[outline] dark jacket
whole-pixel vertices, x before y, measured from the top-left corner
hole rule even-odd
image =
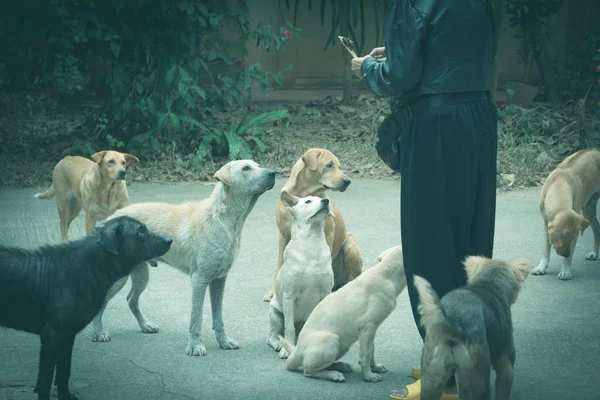
[[[395,104],[405,104],[417,96],[428,94],[473,91],[489,91],[493,83],[493,65],[495,61],[496,43],[495,20],[489,0],[391,0],[386,12],[384,31],[386,60],[380,61],[372,57],[365,59],[361,69],[363,80],[372,93],[379,97],[395,97]]]

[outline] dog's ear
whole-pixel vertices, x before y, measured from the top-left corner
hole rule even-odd
[[[230,164],[226,164],[214,174],[214,178],[218,181],[223,183],[223,184],[227,186],[231,186],[233,183],[233,178],[231,172],[231,166]]]
[[[311,149],[304,153],[302,157],[302,159],[305,164],[310,170],[315,171],[317,170],[319,157],[322,155],[322,151],[320,151],[316,149]]]
[[[518,259],[512,260],[508,262],[509,267],[515,274],[519,288],[530,273],[532,266],[528,259],[522,259]]]
[[[107,151],[100,151],[98,152],[93,154],[90,158],[95,162],[99,164],[100,164],[104,156],[106,155]]]
[[[108,252],[117,256],[118,252],[117,245],[119,240],[118,227],[113,230],[105,230],[101,231],[97,230],[94,231],[97,236],[97,240],[96,242],[99,247]]]
[[[135,156],[130,154],[124,153],[122,154],[126,157],[125,158],[127,165],[129,165],[133,163],[138,163],[141,161]]]
[[[290,194],[286,191],[284,189],[281,194],[280,199],[284,206],[288,209],[289,209],[293,207],[298,204],[299,200],[299,198]]]
[[[481,256],[470,256],[465,259],[463,263],[468,279],[469,279],[476,275],[481,269],[489,260],[488,258]]]
[[[589,227],[590,223],[588,220],[583,217],[580,217],[579,221],[581,236],[582,236],[585,230]]]

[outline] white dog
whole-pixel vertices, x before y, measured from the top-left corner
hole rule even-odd
[[[270,333],[267,343],[275,350],[280,352],[280,358],[287,358],[289,352],[278,343],[281,335],[285,333],[285,338],[294,344],[296,340],[296,330],[301,331],[301,327],[317,304],[331,292],[334,283],[334,279],[331,261],[331,251],[326,240],[324,228],[325,222],[330,212],[329,199],[312,196],[300,198],[291,195],[283,191],[281,197],[282,202],[292,215],[291,239],[285,248],[283,255],[283,264],[276,278],[274,295],[270,302],[269,312],[270,322]]]
[[[322,300],[312,312],[300,333],[295,347],[285,338],[280,341],[290,354],[285,366],[289,370],[303,370],[304,376],[340,382],[346,381],[343,372],[352,372],[351,366],[338,360],[343,357],[355,342],[359,341],[359,361],[365,381],[378,382],[382,379],[378,373],[388,372],[384,365],[375,363],[374,354],[374,340],[377,329],[396,307],[397,296],[403,291],[406,286],[401,246],[395,246],[384,251],[378,258],[379,264],[365,271],[355,279]]]
[[[258,166],[253,160],[241,160],[228,163],[213,176],[219,181],[210,196],[202,201],[173,204],[153,202],[133,204],[118,211],[111,218],[123,215],[128,215],[145,223],[151,231],[172,237],[173,241],[171,248],[166,254],[158,259],[190,275],[192,287],[192,310],[186,354],[195,356],[206,355],[207,351],[201,340],[203,305],[207,286],[210,290],[213,319],[213,328],[220,347],[224,349],[239,349],[239,344],[235,340],[228,337],[225,332],[222,317],[222,305],[224,288],[227,275],[238,253],[243,225],[259,197],[275,185],[275,172]],[[127,297],[130,309],[136,318],[143,332],[153,333],[158,331],[158,327],[150,322],[144,315],[139,306],[139,297],[146,287],[149,279],[148,264],[144,263],[138,266],[131,274],[132,282],[131,290]],[[93,321],[94,341],[108,341],[111,337],[103,330],[102,321],[103,308]],[[107,297],[106,303],[126,284],[126,278],[114,285]]]

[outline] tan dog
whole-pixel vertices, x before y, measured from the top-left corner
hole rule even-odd
[[[127,166],[133,162],[139,162],[138,158],[132,155],[115,151],[101,151],[91,155],[91,160],[83,157],[75,156],[67,156],[57,163],[53,172],[53,181],[49,189],[45,192],[34,194],[37,199],[49,199],[55,196],[60,220],[60,228],[63,242],[67,242],[69,226],[83,208],[86,214],[86,234],[90,235],[97,222],[105,219],[117,210],[130,204],[125,181]]]
[[[506,261],[470,255],[464,262],[468,281],[466,285],[448,292],[440,299],[427,280],[415,274],[414,283],[419,295],[419,304],[418,309],[421,316],[421,324],[427,332],[421,358],[422,371],[420,400],[439,400],[448,381],[453,374],[456,378],[459,398],[463,400],[490,400],[490,382],[491,367],[496,371],[496,380],[495,387],[497,400],[509,400],[513,381],[513,368],[516,357],[513,334],[511,307],[516,301],[523,284],[532,267],[526,258]]]
[[[558,278],[562,280],[571,280],[571,263],[579,234],[583,235],[584,230],[591,224],[594,237],[594,250],[586,255],[587,260],[597,260],[600,243],[600,226],[596,217],[596,207],[600,192],[600,152],[593,148],[589,148],[573,154],[560,163],[549,175],[542,188],[539,206],[544,220],[544,243],[543,256],[538,266],[531,271],[533,275],[544,275],[548,266],[551,247],[554,246],[558,255],[564,257],[561,270],[558,274]],[[584,215],[579,215],[582,210]]]
[[[387,367],[374,361],[374,340],[377,329],[396,307],[397,298],[406,286],[402,250],[401,246],[396,246],[383,251],[378,258],[379,263],[334,293],[329,294],[313,310],[300,332],[296,347],[287,338],[281,339],[281,344],[290,354],[286,364],[287,370],[302,370],[305,376],[339,382],[345,382],[344,372],[352,372],[352,367],[346,363],[337,361],[344,356],[355,342],[359,342],[359,362],[362,369],[364,381],[377,382],[383,380],[379,374],[387,372]]]
[[[328,198],[325,192],[331,190],[344,192],[352,181],[341,171],[340,163],[334,154],[324,149],[314,148],[305,152],[303,156],[296,161],[282,190],[294,196],[299,197],[315,196],[323,198]],[[328,217],[325,224],[325,232],[327,243],[331,250],[332,264],[334,275],[334,291],[341,287],[358,276],[364,270],[361,250],[352,234],[348,232],[341,214],[334,202],[330,200],[330,206],[333,214]],[[276,221],[279,231],[278,259],[272,288],[264,295],[264,301],[269,302],[273,296],[275,282],[283,262],[283,252],[291,238],[292,215],[279,200],[276,209]]]

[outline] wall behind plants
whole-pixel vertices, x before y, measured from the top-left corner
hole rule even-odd
[[[90,1],[47,0],[28,2],[10,1],[0,17],[0,45],[3,49],[0,59],[0,89],[6,92],[29,90],[53,90],[70,99],[98,98],[103,103],[87,139],[90,144],[105,143],[112,146],[123,147],[142,155],[163,152],[175,144],[182,150],[194,152],[199,159],[218,153],[232,158],[245,157],[264,149],[260,136],[260,125],[284,117],[286,111],[277,111],[257,116],[249,115],[227,129],[214,129],[211,113],[215,110],[236,106],[244,107],[251,98],[253,85],[265,89],[268,85],[281,83],[282,68],[265,68],[261,62],[245,63],[249,43],[265,52],[278,51],[286,45],[286,31],[296,33],[300,31],[284,21],[276,26],[251,19],[246,0],[107,0],[102,2]],[[91,152],[94,146],[88,145],[87,152]]]

